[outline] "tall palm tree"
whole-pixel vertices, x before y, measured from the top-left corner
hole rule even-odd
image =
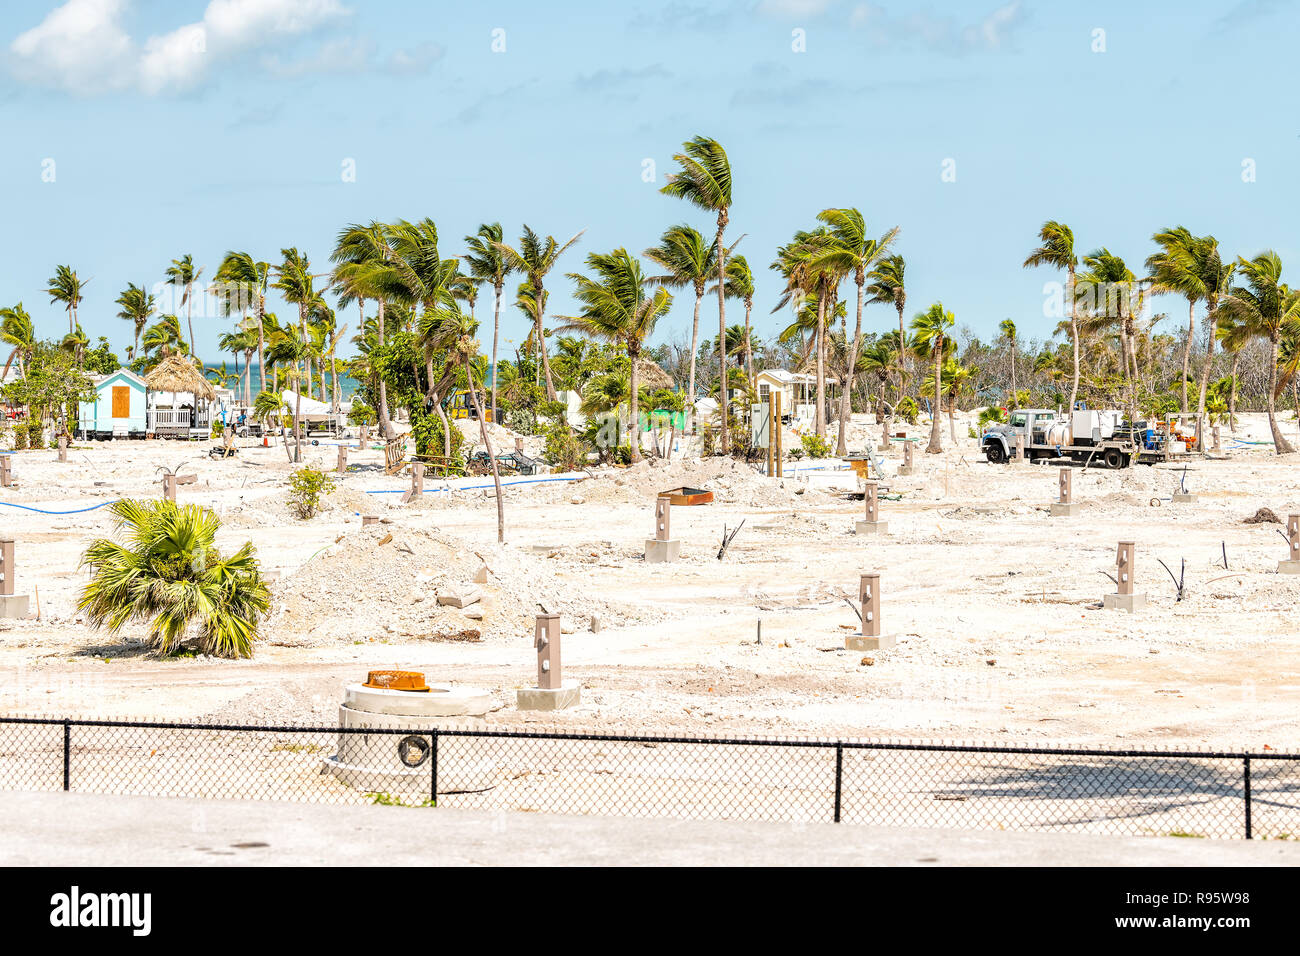
[[[77,326],[77,310],[84,298],[84,288],[89,280],[80,280],[75,271],[68,265],[57,265],[56,274],[48,280],[47,289],[51,303],[58,302],[63,303],[69,319],[69,334],[74,334]]]
[[[645,250],[642,255],[665,270],[665,274],[648,277],[647,282],[672,288],[692,287],[695,294],[687,394],[688,407],[694,405],[696,384],[696,366],[698,349],[700,306],[708,281],[716,276],[716,248],[690,225],[681,224],[670,227],[662,234],[659,245]]]
[[[824,255],[832,246],[834,241],[829,229],[823,226],[811,232],[797,231],[791,243],[778,248],[776,260],[770,266],[785,278],[784,290],[773,311],[788,305],[806,310],[808,297],[813,296],[816,304],[814,341],[816,378],[816,403],[815,426],[817,435],[824,436],[826,431],[826,362],[827,328],[837,311],[837,288],[845,274],[838,264],[825,260]]]
[[[0,309],[0,341],[11,348],[0,379],[7,377],[10,367],[17,360],[20,375],[25,379],[27,367],[35,353],[37,342],[33,321],[20,302],[14,306]]]
[[[973,374],[970,368],[962,365],[955,357],[950,356],[944,359],[940,373],[941,388],[937,391],[946,398],[950,427],[950,439],[955,446],[957,440],[955,424],[955,413],[958,396],[969,382]],[[925,379],[922,385],[923,389],[934,390],[934,372],[932,371]]]
[[[504,282],[514,269],[500,249],[504,236],[502,227],[499,223],[481,224],[475,235],[464,237],[469,250],[464,257],[470,268],[470,275],[481,282],[491,284],[494,294],[493,339],[490,359],[492,372],[491,407],[493,421],[498,421],[497,410],[498,387],[497,371],[500,313]]]
[[[700,135],[683,144],[683,153],[675,154],[673,158],[681,167],[680,171],[669,174],[661,192],[675,198],[683,199],[704,210],[716,213],[715,253],[718,285],[719,339],[725,341],[726,320],[725,313],[725,276],[726,252],[723,246],[723,237],[732,203],[732,173],[725,149],[716,141]],[[720,392],[721,450],[723,455],[729,454],[728,388],[723,387]],[[726,381],[725,345],[720,355],[720,379]]]
[[[877,404],[882,413],[886,407],[885,390],[889,383],[899,358],[898,350],[890,338],[882,337],[863,349],[858,365],[864,376],[874,376],[878,380],[880,389]]]
[[[745,318],[743,344],[744,348],[744,367],[749,381],[754,382],[753,350],[752,345],[751,316],[755,291],[752,272],[744,256],[733,255],[728,258],[725,268],[726,280],[725,293],[728,298],[740,300],[745,308]]]
[[[269,592],[261,577],[255,548],[248,542],[228,558],[219,552],[214,542],[220,523],[214,512],[197,505],[181,505],[165,500],[150,502],[120,500],[108,506],[119,530],[126,530],[122,543],[102,538],[91,543],[81,560],[92,572],[79,597],[77,609],[86,613],[91,626],[116,633],[133,620],[149,625],[149,645],[163,653],[174,653],[193,631],[203,653],[226,657],[251,657],[259,623],[269,609]]]
[[[1181,410],[1185,415],[1189,410],[1189,388],[1191,347],[1195,338],[1195,305],[1207,297],[1206,274],[1203,258],[1203,242],[1181,225],[1155,233],[1151,238],[1161,249],[1147,258],[1145,265],[1153,280],[1151,291],[1157,294],[1176,294],[1186,298],[1188,305],[1188,329],[1183,351],[1181,391]]]
[[[1284,336],[1300,334],[1300,290],[1292,290],[1281,281],[1282,261],[1276,252],[1268,250],[1249,260],[1238,257],[1238,269],[1247,285],[1237,286],[1219,303],[1219,310],[1232,324],[1225,338],[1225,347],[1235,349],[1251,338],[1266,338],[1270,345],[1267,413],[1277,455],[1289,453],[1295,450],[1282,434],[1276,419],[1276,397],[1278,390],[1278,361],[1280,344]]]
[[[1014,404],[1014,397],[1017,391],[1016,371],[1017,331],[1015,323],[1011,318],[1006,318],[999,325],[999,330],[1001,334],[1008,342],[1010,353],[1011,377],[1011,392],[1012,400],[1010,404]]]
[[[194,284],[202,273],[202,268],[196,268],[191,255],[187,254],[179,259],[174,259],[165,272],[166,284],[183,289],[181,305],[186,307],[190,352],[197,355],[196,343],[194,339],[192,321],[192,292]]]
[[[244,385],[243,391],[245,405],[251,405],[252,400],[250,364],[252,355],[258,348],[258,337],[253,329],[242,326],[235,331],[221,335],[218,342],[220,350],[233,353],[235,357],[235,372],[237,380],[242,378]],[[243,375],[239,376],[239,358],[242,353],[245,365]]]
[[[593,337],[622,345],[630,361],[631,458],[635,462],[640,460],[640,439],[638,365],[645,340],[651,335],[658,321],[671,308],[672,296],[662,285],[647,294],[647,283],[639,262],[622,247],[607,254],[589,254],[586,263],[596,278],[570,273],[577,286],[574,295],[583,307],[579,316],[569,317],[564,328],[584,331]]]
[[[188,348],[184,342],[179,317],[169,314],[160,316],[158,321],[143,333],[141,344],[146,354],[156,353],[159,360],[173,354],[187,354]]]
[[[320,294],[314,289],[314,280],[309,259],[294,247],[282,248],[282,261],[275,269],[276,280],[271,286],[279,291],[284,301],[297,305],[299,314],[298,338],[295,348],[282,350],[283,360],[293,361],[296,376],[298,361],[302,361],[309,377],[310,371],[311,351],[307,328],[307,316],[316,305]],[[295,387],[294,433],[295,447],[293,462],[301,462],[301,403],[303,384],[300,378]],[[307,388],[311,384],[308,377]]]
[[[430,344],[428,337],[434,310],[455,306],[453,283],[458,273],[458,264],[455,258],[442,258],[439,251],[437,226],[428,216],[415,224],[402,219],[390,226],[388,231],[392,254],[388,262],[389,268],[382,273],[382,293],[395,304],[409,309],[424,349],[427,400],[442,415],[442,400],[455,381],[456,368],[451,362],[445,363],[441,378],[436,376],[435,359],[438,350]],[[449,431],[444,429],[445,440],[449,440]],[[449,445],[443,449],[449,455]]]
[[[1072,231],[1066,224],[1050,220],[1044,223],[1039,234],[1041,245],[1032,251],[1023,263],[1024,269],[1045,265],[1065,270],[1067,274],[1067,284],[1065,294],[1069,304],[1071,339],[1073,347],[1073,372],[1069,408],[1073,410],[1079,390],[1081,356],[1079,323],[1075,289],[1078,260],[1074,250],[1074,239]]]
[[[537,344],[540,354],[542,372],[545,378],[548,401],[556,401],[556,396],[546,346],[544,320],[546,297],[544,286],[545,277],[555,265],[559,257],[578,241],[585,230],[580,231],[561,245],[552,235],[542,239],[525,224],[517,249],[501,242],[494,243],[511,269],[526,276],[532,290],[532,301],[535,312]]]
[[[953,313],[945,310],[941,303],[933,303],[926,312],[916,314],[911,324],[914,332],[917,351],[928,355],[932,363],[933,408],[930,439],[925,453],[934,454],[942,453],[940,424],[942,401],[942,365],[948,332],[956,324]]]
[[[1135,319],[1140,312],[1143,292],[1140,283],[1121,257],[1115,255],[1104,247],[1087,254],[1082,261],[1087,270],[1082,277],[1088,285],[1088,298],[1092,300],[1093,316],[1089,323],[1092,329],[1114,328],[1120,340],[1123,376],[1128,382],[1130,420],[1135,420],[1137,411],[1137,394],[1140,378],[1138,355],[1138,336]]]
[[[392,253],[388,226],[373,220],[367,225],[351,224],[339,233],[331,259],[334,264],[333,285],[339,292],[339,309],[345,308],[355,300],[358,304],[361,329],[365,328],[365,301],[372,298],[377,304],[376,346],[383,348],[386,336],[386,298],[381,291],[391,271],[388,263]],[[381,433],[385,439],[394,437],[395,432],[390,419],[386,381],[380,376],[377,387],[377,417]]]
[[[120,294],[115,303],[122,307],[116,317],[132,322],[134,333],[134,343],[129,358],[134,359],[139,348],[140,337],[156,310],[156,297],[133,283],[129,283],[127,289]]]
[[[907,338],[904,322],[904,315],[907,297],[905,283],[906,262],[901,255],[896,254],[880,260],[868,274],[867,301],[874,304],[892,304],[897,312],[899,341],[905,342]],[[905,388],[908,376],[907,361],[907,348],[903,347],[899,354],[900,370],[900,390]]]
[[[221,303],[224,315],[229,316],[235,312],[245,313],[251,308],[253,312],[258,343],[257,348],[259,363],[259,392],[273,386],[267,384],[267,367],[265,355],[266,333],[266,295],[271,274],[270,263],[257,261],[247,252],[228,251],[216,273],[217,283],[212,290]]]
[[[864,216],[855,208],[830,208],[818,213],[818,219],[830,226],[832,242],[830,246],[819,258],[837,274],[852,274],[857,288],[856,322],[851,355],[860,356],[862,349],[862,318],[868,274],[886,254],[899,232],[898,226],[893,228],[877,239],[868,235]],[[851,394],[855,362],[846,365],[846,377],[841,399],[836,455],[847,455],[846,435],[848,422],[851,412]]]
[[[74,331],[65,336],[59,345],[64,351],[72,354],[77,364],[81,366],[84,362],[84,355],[90,344],[88,337],[78,322]]]

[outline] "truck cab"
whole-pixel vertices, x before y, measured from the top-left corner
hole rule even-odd
[[[1022,437],[1027,458],[1037,457],[1034,446],[1059,446],[1069,444],[1068,429],[1064,418],[1054,410],[1042,409],[1018,409],[1009,413],[1007,422],[990,425],[981,437],[981,447],[990,463],[1002,463],[1008,461],[1014,454],[1018,437]]]

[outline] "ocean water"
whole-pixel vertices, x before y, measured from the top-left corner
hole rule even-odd
[[[346,401],[351,399],[358,387],[358,383],[351,377],[340,373],[338,380],[341,400]],[[254,396],[260,391],[262,382],[260,365],[251,365],[246,374],[251,374],[251,391]],[[246,370],[242,364],[239,369],[240,381],[238,385],[227,385],[242,397],[244,387],[243,382]],[[221,370],[221,362],[210,362],[205,364],[205,373],[207,369]],[[332,379],[327,372],[326,379],[326,393],[328,398],[332,385]],[[235,371],[234,364],[227,359],[226,368],[232,375]],[[313,372],[313,382],[318,381],[319,372]],[[209,376],[209,381],[214,380]]]

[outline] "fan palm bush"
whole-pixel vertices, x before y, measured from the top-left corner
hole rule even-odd
[[[85,612],[92,626],[115,634],[133,620],[148,624],[150,647],[168,655],[194,637],[202,653],[224,657],[251,657],[260,621],[269,609],[269,592],[262,579],[254,547],[247,541],[234,555],[224,557],[213,544],[220,522],[214,513],[197,505],[181,506],[167,500],[151,501],[120,500],[109,507],[123,540],[97,539],[83,554],[82,564],[91,567],[91,578],[82,590],[77,609]]]

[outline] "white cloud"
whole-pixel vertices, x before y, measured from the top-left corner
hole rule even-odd
[[[188,89],[202,81],[217,64],[271,43],[308,34],[342,20],[351,12],[338,0],[210,0],[201,21],[148,37],[140,48],[121,25],[129,0],[68,0],[50,12],[40,25],[18,36],[10,46],[10,66],[16,76],[27,82],[81,94],[136,88],[148,94]],[[324,64],[339,60],[339,45],[323,47],[314,58]],[[342,65],[350,68],[355,61],[347,58]]]
[[[758,9],[760,13],[774,16],[787,17],[813,17],[822,14],[833,5],[837,0],[761,0]]]
[[[850,26],[866,33],[876,46],[901,46],[918,43],[936,51],[958,54],[983,51],[988,52],[1005,49],[1011,45],[1012,35],[1026,20],[1020,0],[1010,0],[975,23],[960,26],[953,18],[936,16],[926,11],[915,12],[895,17],[879,5],[869,2],[859,3],[850,14]]]

